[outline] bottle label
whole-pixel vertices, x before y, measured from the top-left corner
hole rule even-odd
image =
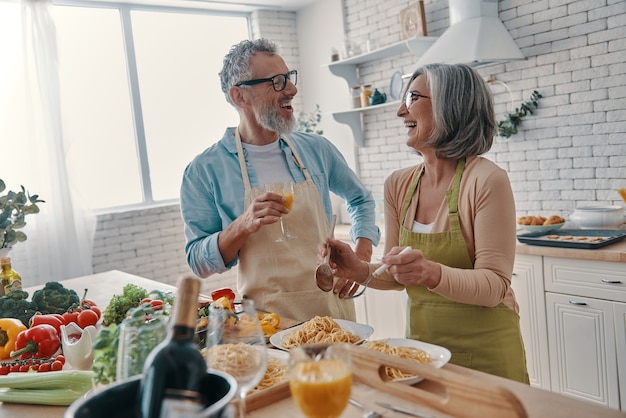
[[[197,392],[168,389],[166,392],[161,407],[160,418],[197,418],[199,414],[205,407],[201,401],[201,395]]]
[[[4,287],[4,294],[6,295],[9,291],[14,290],[22,290],[22,287],[21,280],[13,280],[12,282]]]

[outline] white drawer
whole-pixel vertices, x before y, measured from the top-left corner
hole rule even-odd
[[[570,294],[614,301],[626,302],[626,263],[602,261],[595,261],[548,257],[544,257],[544,271],[545,291]]]

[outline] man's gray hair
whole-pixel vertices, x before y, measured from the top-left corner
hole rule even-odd
[[[223,67],[219,74],[221,84],[221,88],[228,102],[233,105],[228,92],[232,86],[241,81],[251,80],[250,57],[258,52],[263,52],[271,54],[278,54],[278,47],[276,42],[263,38],[254,40],[245,40],[231,47],[228,53],[223,60]]]

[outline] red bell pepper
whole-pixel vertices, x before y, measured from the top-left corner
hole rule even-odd
[[[37,313],[31,317],[29,324],[30,328],[38,325],[45,324],[52,325],[56,330],[59,336],[60,334],[60,329],[61,325],[66,325],[63,320],[63,317],[59,314],[43,314]]]
[[[10,353],[11,358],[21,356],[21,358],[37,357],[38,358],[49,358],[60,348],[60,339],[56,330],[52,325],[44,324],[40,324],[19,333],[16,340],[15,346],[15,350]]]
[[[232,289],[228,288],[221,288],[213,291],[211,293],[212,300],[215,301],[219,299],[221,297],[226,297],[230,302],[231,308],[234,312],[234,306],[235,294]]]

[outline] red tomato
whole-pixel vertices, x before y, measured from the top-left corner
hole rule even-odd
[[[151,300],[150,303],[151,307],[156,311],[162,310],[164,305],[164,302],[160,300]]]
[[[7,375],[9,373],[10,369],[9,365],[0,365],[0,375]]]
[[[78,317],[80,312],[78,311],[74,311],[72,312],[66,312],[62,314],[63,320],[65,325],[69,325],[72,322],[78,324]]]
[[[62,370],[63,366],[63,365],[60,361],[56,360],[54,361],[53,361],[50,367],[50,370],[55,371],[57,371]]]
[[[80,312],[77,317],[77,325],[83,329],[90,325],[96,326],[99,319],[97,313],[90,309],[87,309]]]
[[[99,319],[100,319],[102,314],[101,315],[101,311],[100,308],[96,307],[97,306],[93,306],[89,309],[91,310],[97,314]]]
[[[50,371],[50,363],[44,362],[45,363],[41,363],[39,366],[38,372],[46,372]]]
[[[86,308],[91,308],[97,306],[95,302],[89,299],[83,299],[81,302],[81,306],[83,309]]]

